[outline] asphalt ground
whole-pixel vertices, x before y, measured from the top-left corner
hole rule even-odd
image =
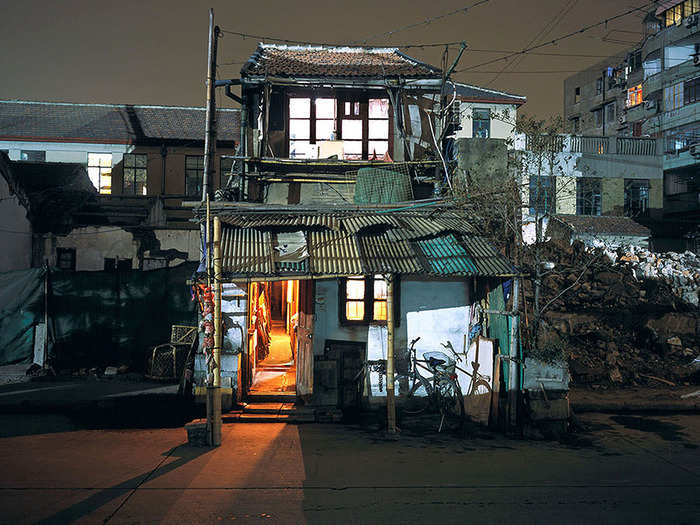
[[[586,413],[579,418],[585,430],[569,437],[565,442],[523,441],[485,432],[462,436],[404,430],[397,440],[387,440],[372,426],[347,425],[234,423],[223,426],[223,445],[215,450],[187,445],[184,428],[85,428],[83,422],[62,414],[0,414],[0,522],[5,523],[381,523],[630,523],[697,524],[700,514],[700,418],[695,414],[651,415]]]

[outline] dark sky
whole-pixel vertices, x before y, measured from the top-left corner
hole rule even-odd
[[[191,0],[106,2],[69,0],[5,2],[0,19],[0,98],[52,101],[180,105],[205,105],[206,43],[209,6],[215,9],[216,23],[223,29],[297,40],[344,43],[403,27],[474,3],[466,0],[416,2],[404,0],[302,1],[276,0],[199,2]],[[635,7],[649,4],[641,0],[491,0],[475,9],[394,34],[391,38],[377,37],[368,43],[378,45],[443,42],[464,40],[472,50],[466,51],[458,67],[475,65],[503,54],[474,50],[520,50],[545,29],[545,34],[536,43],[556,37]],[[641,37],[641,14],[629,16],[539,51],[543,52],[600,55],[596,57],[528,56],[494,80],[504,61],[454,75],[457,80],[528,96],[525,112],[543,117],[561,112],[563,79],[572,72],[590,66],[604,57],[622,51],[629,46],[604,40],[637,42]],[[227,35],[220,42],[219,63],[241,62],[255,50],[256,40]],[[439,66],[442,49],[406,49],[406,53]],[[241,64],[221,65],[219,78],[237,78]],[[222,104],[231,106],[221,93]]]

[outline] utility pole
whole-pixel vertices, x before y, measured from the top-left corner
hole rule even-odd
[[[387,289],[387,352],[386,375],[387,407],[387,432],[390,434],[397,434],[396,419],[395,388],[394,373],[395,369],[394,362],[394,343],[395,339],[394,314],[394,300],[395,296],[394,292],[395,276],[390,274],[386,277]]]
[[[215,83],[218,39],[220,30],[218,26],[214,27],[214,11],[210,8],[209,13],[207,89],[204,168],[202,186],[202,205],[206,204],[207,212],[205,231],[203,236],[206,241],[204,248],[206,256],[207,280],[208,286],[211,286],[213,276],[215,294],[214,341],[212,368],[207,372],[213,372],[213,384],[208,384],[206,401],[207,405],[207,421],[210,434],[210,445],[215,446],[221,445],[221,399],[220,376],[220,353],[222,337],[221,328],[221,294],[220,249],[221,227],[217,216],[214,220],[214,239],[212,239],[210,208],[216,146],[216,116]],[[213,275],[212,260],[212,244],[214,249],[215,265],[219,264],[218,275]]]

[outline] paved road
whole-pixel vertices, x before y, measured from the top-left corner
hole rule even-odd
[[[0,520],[4,523],[216,523],[220,522],[253,523],[507,523],[635,523],[692,524],[700,520],[700,417],[692,415],[648,416],[586,414],[582,419],[591,429],[567,444],[519,441],[482,434],[475,438],[459,439],[436,435],[410,436],[406,431],[397,442],[385,441],[372,431],[341,425],[231,424],[224,427],[223,446],[215,450],[189,447],[182,428],[134,430],[83,430],[61,415],[0,416],[0,489]]]

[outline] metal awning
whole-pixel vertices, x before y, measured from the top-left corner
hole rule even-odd
[[[227,279],[252,279],[314,278],[377,274],[391,274],[440,277],[477,276],[490,277],[506,277],[518,275],[517,269],[482,237],[476,235],[461,213],[453,209],[421,211],[363,209],[341,210],[331,213],[286,210],[271,213],[261,208],[254,210],[247,208],[219,213],[222,223],[222,268]],[[291,231],[298,232],[307,240],[303,259],[290,264],[280,260],[278,238]]]

